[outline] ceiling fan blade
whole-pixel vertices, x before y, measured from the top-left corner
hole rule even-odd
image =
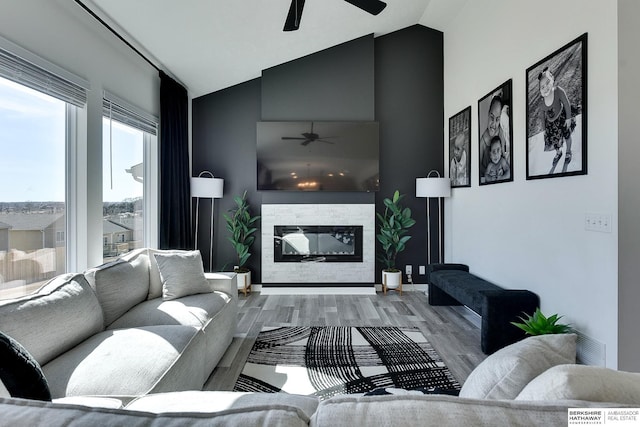
[[[299,29],[300,22],[304,6],[305,0],[292,0],[288,14],[284,26],[283,31],[294,31]]]
[[[312,140],[308,139],[301,143],[302,146],[307,146],[309,143],[314,142]]]
[[[335,142],[329,141],[322,139],[316,139],[316,141],[325,142],[323,143],[331,144],[335,144]]]
[[[373,15],[377,15],[388,5],[384,2],[379,0],[344,0],[347,2]]]
[[[282,140],[305,140],[308,138],[296,137],[282,137]]]

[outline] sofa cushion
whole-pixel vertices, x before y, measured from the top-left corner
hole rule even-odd
[[[212,293],[188,296],[173,300],[165,301],[159,298],[142,302],[134,307],[110,325],[108,329],[115,329],[131,327],[158,325],[184,325],[202,327],[223,308],[231,297],[221,292],[210,292]]]
[[[19,343],[10,337],[0,332],[0,396],[51,401],[51,396],[48,384],[39,364]]]
[[[448,426],[474,426],[560,426],[567,425],[567,413],[568,403],[544,402],[529,402],[498,400],[467,399],[454,396],[436,395],[373,396],[369,397],[342,395],[321,402],[310,422],[310,427],[331,426],[412,426],[423,425],[443,427]],[[581,402],[578,407],[582,407],[586,404]]]
[[[126,409],[156,413],[171,412],[217,412],[230,409],[238,409],[251,408],[256,406],[267,407],[280,407],[287,406],[301,411],[307,418],[311,417],[317,408],[319,401],[316,397],[282,393],[253,393],[218,391],[184,391],[180,392],[160,393],[143,396],[130,403]]]
[[[150,265],[150,285],[148,294],[147,299],[153,299],[162,297],[163,290],[162,285],[162,281],[160,276],[160,272],[154,254],[181,254],[186,252],[183,250],[170,250],[148,249],[148,253]]]
[[[549,368],[560,364],[575,363],[576,353],[576,334],[557,334],[551,335],[532,336],[506,347],[489,356],[474,369],[464,383],[460,391],[460,397],[484,399],[514,399],[531,380]]]
[[[256,426],[307,427],[309,420],[300,410],[289,406],[279,405],[258,405],[249,408],[233,409],[212,413],[199,413],[189,412],[158,414],[120,409],[101,408],[28,400],[0,398],[0,414],[2,414],[2,424],[7,425],[36,427],[65,426],[141,426],[156,427],[177,426],[200,427],[252,427]]]
[[[211,288],[205,277],[203,268],[202,259],[199,251],[187,251],[189,252],[169,254],[158,253],[154,254],[155,259],[159,270],[163,289],[162,298],[165,300],[171,300],[189,295],[212,292]]]
[[[54,397],[89,395],[139,395],[155,392],[194,389],[200,389],[206,380],[207,375],[204,371],[204,362],[202,358],[206,350],[206,346],[202,332],[196,328],[188,326],[165,325],[113,330],[98,333],[42,367]]]
[[[104,313],[104,327],[109,325],[132,307],[146,299],[149,289],[149,260],[146,250],[136,250],[112,262],[87,270],[85,276],[97,294]]]
[[[559,365],[549,369],[532,380],[520,393],[515,399],[520,400],[586,400],[596,402],[615,402],[640,406],[640,373],[623,372],[601,367],[578,365]]]
[[[41,366],[94,334],[103,330],[103,317],[102,310],[94,292],[82,274],[70,274],[59,275],[47,283],[35,293],[11,300],[0,301],[0,330],[20,343],[38,362]]]

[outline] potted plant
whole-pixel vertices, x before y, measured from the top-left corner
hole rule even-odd
[[[376,214],[379,225],[379,233],[376,237],[382,246],[382,251],[377,258],[385,265],[382,274],[383,288],[395,289],[399,287],[401,283],[401,271],[396,268],[395,264],[397,255],[405,249],[406,243],[410,240],[411,236],[407,235],[408,231],[415,223],[411,216],[411,210],[408,208],[403,208],[400,203],[404,195],[401,195],[396,189],[392,199],[386,198],[384,200],[385,209],[383,214],[377,213]]]
[[[260,216],[252,216],[246,198],[247,193],[245,190],[242,197],[238,196],[233,197],[237,207],[229,210],[229,214],[223,214],[227,224],[227,228],[231,234],[228,238],[236,252],[237,256],[237,264],[234,270],[238,275],[237,279],[238,289],[242,289],[245,295],[250,291],[251,281],[250,270],[244,266],[252,254],[248,251],[255,239],[254,233],[257,231],[255,224],[260,218]]]
[[[524,313],[527,317],[526,318],[520,317],[519,318],[523,323],[515,322],[511,322],[511,324],[523,330],[526,335],[532,335],[530,336],[549,334],[561,334],[573,332],[573,328],[567,324],[556,323],[563,317],[556,314],[546,317],[538,307],[532,315],[527,315]]]

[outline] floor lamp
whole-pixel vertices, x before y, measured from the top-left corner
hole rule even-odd
[[[195,244],[195,249],[198,249],[198,229],[199,207],[199,202],[201,198],[211,198],[211,213],[210,236],[209,269],[211,273],[212,269],[213,237],[214,233],[214,199],[223,197],[223,190],[224,180],[220,178],[215,178],[211,172],[207,171],[203,171],[196,177],[191,177],[191,196],[196,198],[196,207]],[[207,173],[210,177],[206,177]]]
[[[442,253],[442,234],[441,225],[442,211],[441,198],[446,197],[450,197],[451,193],[450,178],[440,177],[439,171],[433,170],[429,172],[426,178],[416,178],[416,197],[421,197],[426,198],[427,226],[427,264],[431,264],[431,236],[430,209],[429,198],[438,198],[438,234],[439,250],[438,263],[443,262]]]

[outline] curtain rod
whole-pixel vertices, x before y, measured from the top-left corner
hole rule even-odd
[[[90,15],[100,23],[118,38],[137,54],[159,72],[163,71],[157,66],[143,54],[116,31],[107,23],[81,1],[79,0],[75,0],[76,4],[77,4],[81,7]]]

